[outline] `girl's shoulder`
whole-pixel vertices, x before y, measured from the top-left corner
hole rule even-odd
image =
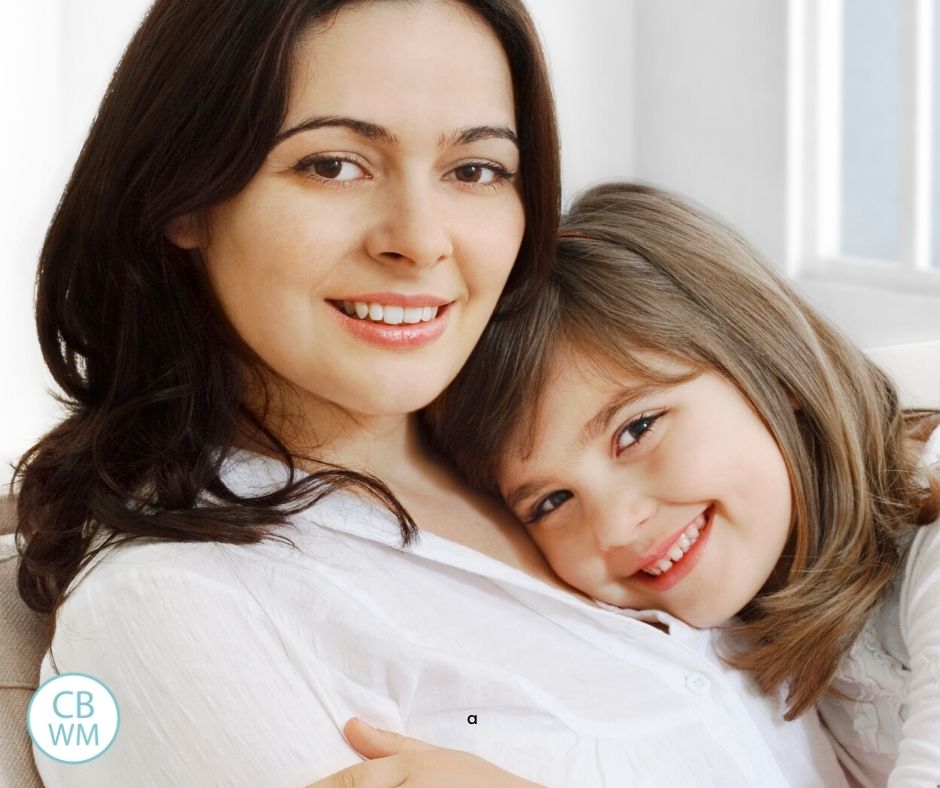
[[[932,582],[940,583],[940,518],[932,523],[922,525],[912,531],[901,577],[901,593],[902,601],[911,602],[911,594]],[[940,475],[940,426],[933,431],[925,446],[922,456],[925,467],[931,472]]]
[[[919,589],[932,583],[940,584],[940,518],[936,521],[919,527],[914,532],[906,557],[902,574],[901,598],[909,597]]]

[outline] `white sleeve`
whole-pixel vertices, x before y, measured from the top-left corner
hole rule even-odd
[[[921,527],[912,546],[906,569],[901,601],[901,631],[909,652],[911,676],[897,764],[891,773],[888,784],[891,788],[940,785],[940,524]]]
[[[112,746],[97,759],[81,764],[60,764],[33,748],[37,765],[46,788],[118,786],[244,786],[301,787],[360,760],[342,737],[340,720],[326,683],[309,678],[321,674],[307,662],[302,671],[294,666],[277,628],[245,588],[187,569],[143,565],[102,572],[92,571],[61,608],[51,652],[59,672],[83,672],[102,680],[111,690],[120,708],[120,728]]]

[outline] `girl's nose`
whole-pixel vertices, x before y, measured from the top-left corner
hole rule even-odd
[[[633,545],[644,525],[654,515],[656,508],[655,501],[649,496],[619,492],[612,495],[597,504],[593,513],[591,525],[595,542],[602,551],[607,552]]]
[[[383,202],[378,211],[371,230],[367,234],[366,242],[368,253],[375,259],[388,264],[403,265],[421,269],[435,265],[451,256],[453,252],[451,237],[444,216],[443,195],[435,194],[434,183],[404,182],[397,188],[388,191],[380,197]]]

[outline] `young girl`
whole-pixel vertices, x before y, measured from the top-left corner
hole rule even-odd
[[[850,775],[862,786],[940,784],[940,523],[940,480],[920,458],[937,414],[902,412],[894,386],[878,368],[813,311],[757,253],[729,229],[666,193],[642,186],[611,183],[591,189],[574,205],[561,231],[556,272],[532,313],[492,325],[457,381],[427,413],[431,435],[476,487],[500,493],[563,580],[603,603],[649,613],[666,630],[672,616],[696,627],[722,626],[727,634],[727,661],[750,672],[763,693],[784,692],[791,720],[817,704]],[[935,432],[926,453],[940,454],[940,432]]]

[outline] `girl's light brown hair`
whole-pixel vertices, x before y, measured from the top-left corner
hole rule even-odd
[[[612,365],[636,376],[656,379],[655,371],[642,364],[640,355],[651,352],[723,375],[738,387],[778,442],[792,481],[793,517],[789,542],[771,581],[741,614],[735,631],[744,647],[726,656],[731,665],[751,672],[760,688],[770,694],[788,683],[788,720],[808,709],[826,690],[837,667],[901,565],[904,544],[913,526],[933,521],[940,512],[940,484],[919,466],[919,442],[937,421],[936,413],[902,411],[894,385],[875,364],[819,316],[753,248],[719,221],[664,192],[646,186],[612,183],[590,189],[573,205],[561,228],[554,273],[536,306],[526,317],[491,324],[461,375],[424,415],[432,438],[476,487],[496,493],[500,459],[511,443],[525,442],[553,353],[563,342],[602,367]]]

